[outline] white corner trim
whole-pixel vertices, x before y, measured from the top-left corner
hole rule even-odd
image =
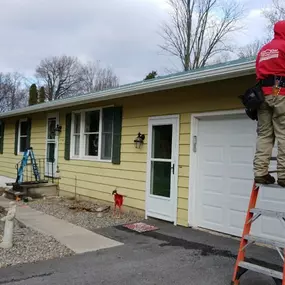
[[[196,209],[197,203],[196,204],[197,196],[197,179],[199,168],[198,162],[199,146],[198,129],[199,125],[199,121],[204,119],[208,119],[212,117],[226,116],[239,115],[245,115],[244,109],[234,109],[232,110],[197,113],[190,114],[191,125],[190,134],[190,154],[189,167],[190,165],[189,173],[188,208],[188,225],[192,227],[198,227],[198,221]],[[196,154],[193,150],[193,140],[194,136],[197,136],[197,147]]]

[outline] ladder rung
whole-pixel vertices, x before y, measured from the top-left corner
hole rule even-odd
[[[268,188],[273,188],[284,189],[285,192],[285,188],[275,183],[276,184],[258,184],[257,182],[256,187],[263,188],[261,187]]]
[[[268,245],[275,246],[273,247],[285,248],[285,243],[283,242],[278,241],[265,238],[255,236],[251,235],[246,235],[245,234],[244,239],[250,242],[254,242],[263,244]]]
[[[281,212],[268,210],[258,208],[254,208],[250,210],[251,213],[261,215],[268,217],[277,218],[285,218],[285,212]]]
[[[283,279],[283,275],[282,272],[277,271],[266,268],[258,265],[241,261],[238,266],[245,269],[260,273],[265,275],[270,276],[274,278],[282,280]]]

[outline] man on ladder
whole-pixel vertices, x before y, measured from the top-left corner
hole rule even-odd
[[[268,169],[274,143],[276,137],[278,144],[277,169],[278,183],[280,186],[285,187],[285,21],[280,21],[275,24],[274,31],[274,39],[262,47],[257,56],[256,63],[256,68],[257,80],[259,81],[264,97],[257,108],[258,126],[258,135],[256,147],[256,152],[254,160],[254,168],[255,182],[261,184],[275,184],[275,178],[268,173]]]
[[[281,187],[285,187],[285,21],[280,21],[275,24],[274,31],[274,39],[262,47],[257,56],[256,63],[256,71],[258,83],[255,87],[249,89],[241,96],[243,104],[245,105],[247,115],[254,120],[258,120],[258,135],[254,160],[254,181],[247,212],[241,240],[232,280],[232,285],[238,285],[243,274],[249,270],[269,276],[273,278],[276,284],[281,285],[285,285],[285,243],[271,239],[255,236],[251,234],[251,225],[261,216],[279,219],[284,227],[285,223],[285,212],[280,212],[256,208],[257,200],[260,188],[269,186],[275,183],[275,179],[268,170],[272,154],[274,143],[276,137],[278,144],[277,171],[272,171],[277,173],[277,182]],[[246,260],[246,249],[249,245],[256,243],[266,244],[274,247],[278,252],[283,262],[283,270],[275,270],[255,264]],[[271,192],[275,189],[267,189]]]

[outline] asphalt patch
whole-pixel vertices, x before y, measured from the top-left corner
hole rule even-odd
[[[214,256],[225,257],[235,259],[237,258],[237,255],[230,251],[217,248],[213,246],[208,245],[201,243],[194,242],[164,234],[157,232],[145,232],[141,233],[135,232],[126,228],[122,226],[116,226],[115,228],[122,231],[128,232],[135,235],[141,235],[149,237],[163,242],[158,246],[163,247],[179,247],[183,248],[187,250],[199,250],[201,256]],[[252,258],[246,258],[245,261],[274,270],[281,271],[282,273],[283,269],[281,266],[260,260]]]

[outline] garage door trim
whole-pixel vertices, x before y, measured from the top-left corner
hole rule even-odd
[[[226,116],[232,117],[233,116],[242,116],[242,115],[246,116],[244,109],[235,109],[235,110],[198,113],[190,114],[191,127],[190,132],[190,159],[189,166],[190,164],[189,175],[189,180],[188,203],[188,223],[190,227],[198,228],[198,217],[196,216],[197,210],[196,212],[197,190],[198,169],[197,164],[198,160],[197,153],[195,150],[195,139],[197,138],[197,149],[199,148],[199,139],[197,137],[198,133],[198,127],[199,121],[204,119],[209,120],[217,118],[217,117]]]

